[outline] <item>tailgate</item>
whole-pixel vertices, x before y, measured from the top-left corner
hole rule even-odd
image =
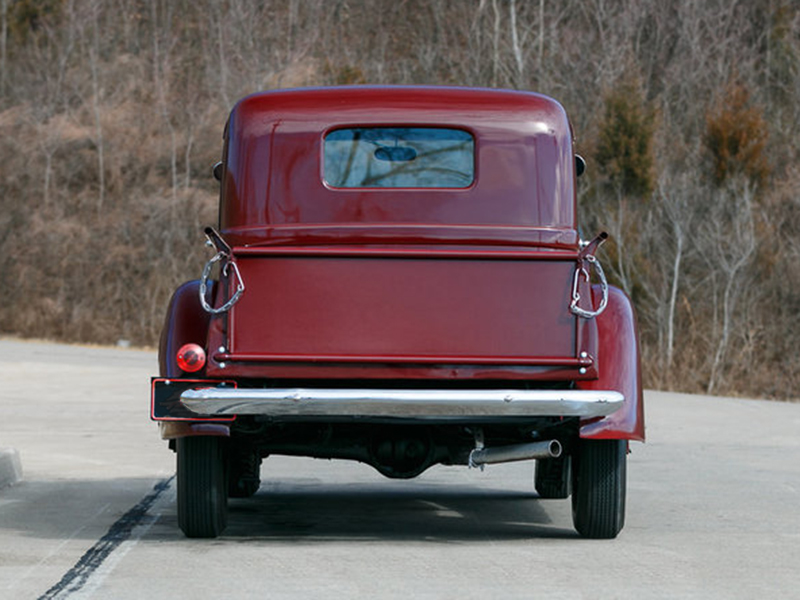
[[[563,359],[576,357],[576,317],[568,310],[576,260],[565,253],[443,252],[398,252],[270,249],[237,249],[235,255],[247,290],[229,313],[227,361],[264,362],[279,361],[302,362],[484,364],[564,364]]]

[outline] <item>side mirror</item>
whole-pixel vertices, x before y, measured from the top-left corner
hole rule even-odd
[[[213,176],[217,181],[221,181],[222,177],[223,167],[223,163],[220,161],[215,164],[212,168],[212,172]]]
[[[585,172],[586,168],[586,163],[585,159],[581,156],[576,154],[575,156],[576,176],[579,177]]]

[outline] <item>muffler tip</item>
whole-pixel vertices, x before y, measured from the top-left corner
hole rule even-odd
[[[557,458],[561,456],[563,451],[563,448],[561,444],[558,440],[551,440],[548,446],[548,450],[551,458]]]
[[[537,459],[558,458],[562,453],[562,446],[558,440],[552,440],[506,446],[473,449],[469,456],[468,463],[471,467],[483,465]]]

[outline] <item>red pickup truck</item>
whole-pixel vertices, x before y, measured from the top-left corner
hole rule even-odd
[[[225,128],[222,160],[214,170],[220,186],[219,227],[205,229],[214,254],[198,279],[178,287],[170,303],[160,345],[160,375],[152,381],[151,414],[177,456],[178,518],[188,537],[215,537],[225,529],[228,497],[249,497],[259,489],[261,460],[271,454],[361,460],[391,478],[413,478],[435,464],[479,466],[518,460],[536,460],[532,485],[541,498],[572,498],[574,526],[583,537],[614,538],[624,526],[628,442],[645,438],[636,322],[630,299],[607,283],[596,253],[606,234],[585,242],[578,235],[575,181],[584,164],[575,154],[570,124],[562,105],[547,97],[529,92],[441,87],[357,87],[271,91],[248,96],[235,105]]]

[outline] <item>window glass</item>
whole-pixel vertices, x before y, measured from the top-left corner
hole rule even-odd
[[[335,187],[352,188],[461,188],[470,186],[474,179],[474,138],[464,130],[420,127],[371,127],[367,128],[351,128],[335,130],[327,134],[324,141],[324,178],[328,184]]]

